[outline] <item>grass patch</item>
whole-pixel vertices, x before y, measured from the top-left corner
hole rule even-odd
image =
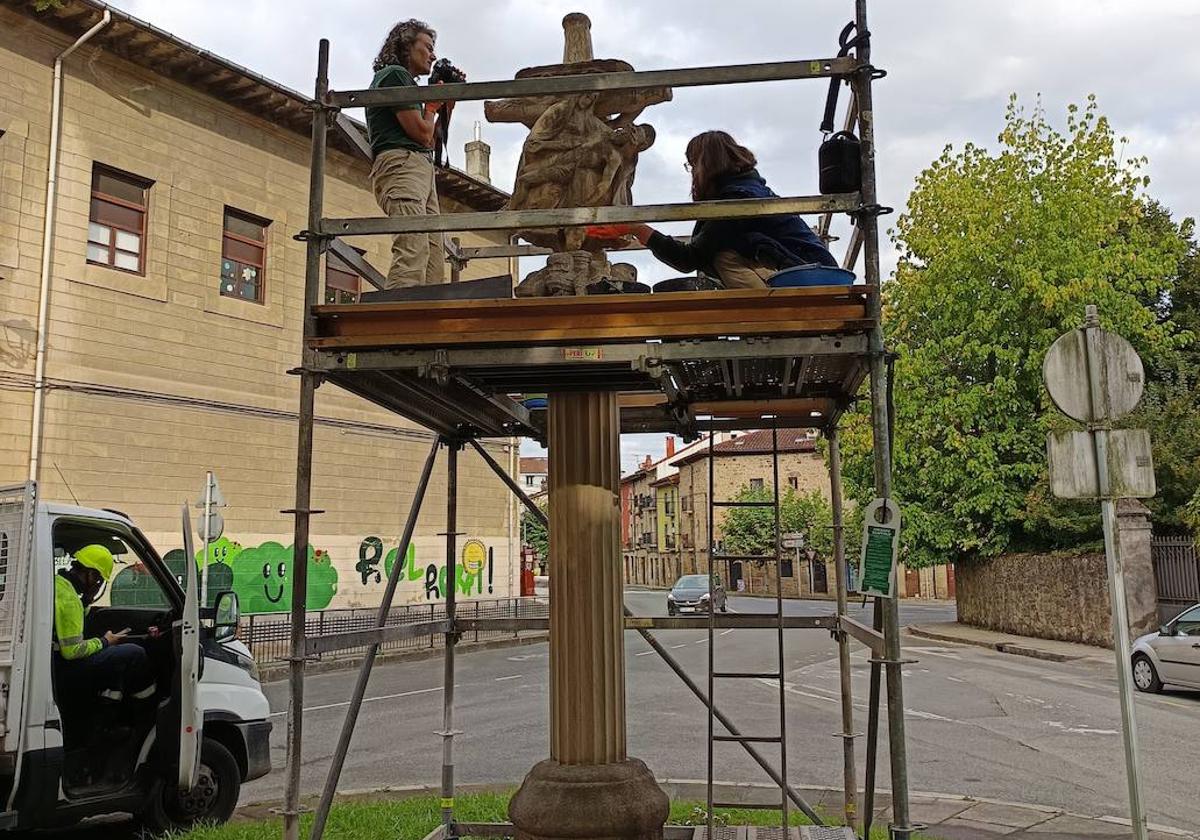
[[[439,798],[435,796],[418,796],[384,801],[347,802],[335,805],[331,812],[325,836],[333,840],[378,840],[383,837],[399,840],[420,840],[441,823]],[[217,827],[205,827],[174,836],[174,840],[275,840],[282,835],[281,819],[273,819],[253,822],[235,822]],[[508,801],[512,793],[462,794],[455,799],[455,815],[460,822],[506,822]],[[779,813],[754,809],[718,809],[715,815],[719,823],[727,825],[779,825]],[[703,824],[705,820],[704,803],[681,801],[672,803],[668,823],[688,825]],[[790,825],[809,825],[808,819],[799,811],[790,811]],[[886,826],[876,826],[871,833],[871,840],[887,840]],[[301,837],[306,836],[311,824],[311,813],[302,818]],[[933,840],[927,835],[915,835],[913,840]]]

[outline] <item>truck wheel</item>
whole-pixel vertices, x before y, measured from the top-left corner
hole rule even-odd
[[[236,806],[240,790],[241,774],[236,760],[226,747],[211,738],[204,738],[201,746],[200,765],[196,787],[188,793],[181,793],[174,784],[168,782],[158,785],[142,818],[147,827],[155,834],[188,829],[198,824],[222,824],[230,818]]]

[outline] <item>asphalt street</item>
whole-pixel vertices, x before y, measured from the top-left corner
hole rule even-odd
[[[905,638],[905,655],[919,661],[904,668],[910,788],[1041,804],[1089,814],[1125,815],[1126,793],[1118,705],[1112,669],[1093,662],[1051,663],[984,649]],[[455,741],[456,779],[464,783],[519,783],[527,769],[547,755],[547,646],[543,644],[462,652],[459,657],[454,725],[463,732]],[[343,790],[436,783],[440,777],[442,710],[442,661],[438,659],[382,664],[375,669],[340,785]],[[704,779],[706,756],[704,707],[635,632],[626,633],[629,753],[646,761],[659,778]],[[799,785],[840,785],[842,768],[836,647],[826,630],[797,630],[786,633],[787,758],[789,780]],[[1200,718],[1200,693],[1178,692],[1136,698],[1150,821],[1192,830],[1200,826],[1200,803],[1194,773]],[[353,682],[350,671],[314,675],[306,681],[303,788],[315,794],[322,786]],[[730,680],[717,685],[717,703],[747,735],[778,732],[778,683]],[[770,670],[775,663],[774,631],[725,630],[716,639],[716,668],[728,670]],[[266,686],[277,724],[273,737],[273,773],[245,787],[242,802],[273,800],[283,796],[285,683]],[[707,631],[701,618],[695,630],[659,631],[658,638],[702,686],[707,676]],[[734,744],[716,744],[716,779],[767,783],[765,773]],[[858,645],[852,660],[856,730],[866,732],[867,651]],[[902,604],[903,624],[954,620],[953,605]],[[638,614],[665,614],[664,593],[630,591],[625,600]],[[729,606],[736,612],[770,612],[774,601],[731,596]],[[830,602],[790,601],[789,614],[829,614]],[[881,726],[881,784],[888,785],[886,713]],[[866,739],[857,741],[861,785]],[[860,621],[869,624],[871,609],[855,606]]]

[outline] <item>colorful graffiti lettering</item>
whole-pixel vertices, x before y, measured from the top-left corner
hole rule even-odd
[[[469,540],[464,547],[461,561],[456,564],[456,593],[461,595],[484,594],[486,581],[486,593],[493,593],[493,551],[478,540]],[[419,567],[416,560],[415,546],[410,543],[400,573],[400,581],[422,581],[427,600],[441,599],[446,591],[447,566],[431,563]],[[387,552],[384,562],[384,573],[390,578],[398,550],[393,548]],[[382,545],[378,537],[370,537],[360,545],[360,557],[369,542],[374,541]],[[478,551],[486,549],[486,566],[484,566]],[[475,568],[473,573],[467,567]]]

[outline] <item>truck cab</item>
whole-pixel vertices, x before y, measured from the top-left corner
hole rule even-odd
[[[211,593],[212,607],[200,608],[196,592],[197,564],[185,561],[174,573],[129,518],[118,512],[38,501],[36,484],[0,488],[0,795],[5,799],[0,828],[45,828],[101,814],[129,812],[155,832],[228,819],[236,805],[242,783],[269,773],[269,712],[251,655],[237,639],[238,601],[233,592]],[[155,676],[156,696],[126,711],[118,726],[99,713],[96,698],[61,691],[55,678],[57,653],[53,650],[55,574],[70,564],[73,552],[95,543],[110,549],[122,578],[121,597],[115,599],[112,581],[86,612],[84,637],[130,629],[129,639],[145,648]],[[183,517],[185,556],[194,558],[185,507]]]

